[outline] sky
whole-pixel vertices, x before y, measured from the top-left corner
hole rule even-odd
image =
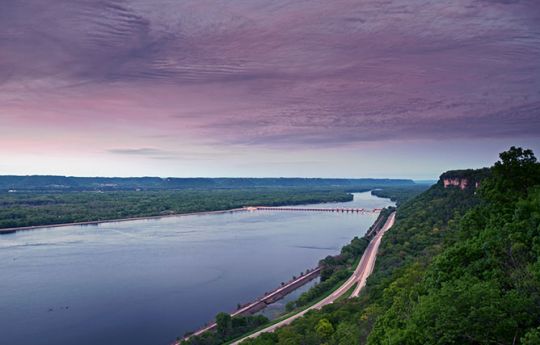
[[[540,0],[273,0],[0,0],[0,175],[54,174],[80,176],[160,176],[164,177],[217,176],[391,177],[432,179],[449,169],[490,166],[502,151],[513,145],[528,147],[540,155]]]

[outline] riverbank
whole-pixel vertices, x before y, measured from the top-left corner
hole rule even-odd
[[[395,219],[395,211],[389,215],[384,224],[377,232],[375,236],[369,243],[352,275],[340,286],[329,295],[308,307],[279,321],[245,336],[229,344],[233,345],[237,345],[248,339],[255,338],[264,333],[270,333],[281,327],[288,325],[297,319],[303,316],[311,310],[317,310],[342,298],[348,291],[353,290],[349,298],[357,298],[361,290],[365,285],[367,279],[372,273],[382,236],[394,225]]]
[[[31,226],[6,228],[0,229],[0,235],[15,233],[19,231],[37,230],[39,229],[83,225],[97,225],[105,223],[111,223],[144,220],[160,219],[170,217],[205,215],[230,213],[244,211],[270,210],[299,211],[326,212],[354,212],[358,213],[375,212],[381,211],[380,207],[370,210],[362,208],[311,208],[307,209],[297,208],[285,208],[288,206],[301,206],[304,204],[297,204],[291,203],[290,205],[272,206],[246,206],[239,208],[221,210],[180,213],[174,213],[161,215],[151,216],[130,217],[117,219],[113,219],[90,221],[43,225],[37,225]],[[327,201],[323,201],[317,204],[323,204],[328,203]]]
[[[306,284],[320,275],[320,267],[310,270],[305,274],[288,282],[284,285],[271,291],[266,293],[261,297],[252,302],[240,307],[239,309],[229,314],[233,317],[243,315],[251,315],[263,309],[269,305],[278,301],[290,293]],[[185,337],[174,344],[179,344],[183,341],[187,340],[191,337],[200,335],[208,331],[214,330],[218,325],[214,322],[209,325],[202,328]]]
[[[314,309],[318,309],[324,305],[332,303],[338,299],[344,298],[348,291],[356,297],[358,296],[360,290],[365,284],[367,277],[371,274],[377,253],[381,238],[388,229],[393,226],[395,215],[395,211],[385,208],[383,214],[379,214],[379,216],[371,226],[365,236],[371,231],[373,239],[368,244],[358,261],[354,265],[355,269],[351,271],[351,275],[346,281],[342,281],[335,285],[335,289],[331,289],[329,294],[325,293],[323,298],[317,298],[313,300],[304,307],[300,307],[294,313],[279,317],[262,329],[271,332],[277,327],[288,324],[309,310]],[[267,293],[262,297],[230,314],[231,317],[249,315],[254,313],[263,309],[268,305],[274,302],[313,279],[312,274],[318,276],[323,266],[318,266],[316,269],[290,282],[271,293]],[[214,322],[186,336],[174,344],[182,344],[189,343],[192,337],[196,336],[200,336],[207,332],[215,331],[218,325]],[[304,209],[310,211],[316,209],[310,208]],[[258,330],[250,334],[259,334]],[[247,209],[257,210],[255,207]],[[293,210],[304,210],[302,208]],[[195,344],[199,341],[195,339]],[[239,343],[236,340],[234,344]],[[264,206],[261,209],[265,210]]]
[[[161,219],[171,217],[191,216],[202,215],[221,214],[239,212],[247,211],[247,208],[237,208],[225,210],[210,211],[206,211],[186,213],[171,214],[154,216],[149,216],[133,217],[118,219],[103,220],[67,223],[46,225],[41,225],[22,227],[8,228],[0,229],[0,235],[5,234],[15,233],[21,231],[25,231],[42,229],[47,228],[54,228],[70,226],[87,225],[97,225],[105,223],[112,223],[132,221],[143,220]]]
[[[107,222],[153,219],[172,216],[202,214],[209,212],[234,210],[249,205],[277,206],[311,204],[330,202],[347,202],[352,200],[352,195],[344,191],[335,190],[291,189],[251,189],[247,190],[208,190],[113,192],[87,192],[46,194],[0,193],[0,234],[11,233],[21,230],[29,230],[70,225],[94,225]]]
[[[44,225],[39,225],[23,227],[17,227],[0,229],[0,235],[14,233],[21,231],[35,230],[47,228],[52,228],[83,225],[97,225],[105,223],[111,223],[144,220],[160,219],[165,218],[172,217],[204,215],[220,214],[238,212],[264,210],[280,210],[282,209],[286,211],[307,211],[303,209],[292,209],[282,208],[290,205],[284,205],[276,207],[256,206],[248,206],[237,208],[223,210],[182,213],[175,213],[163,215],[150,216],[132,217],[116,219],[89,221]],[[329,212],[375,212],[381,210],[379,209],[370,210],[341,208],[339,209],[317,209],[311,208],[310,211]],[[292,204],[289,206],[299,206],[296,204]],[[321,202],[320,204],[328,203],[326,202]]]

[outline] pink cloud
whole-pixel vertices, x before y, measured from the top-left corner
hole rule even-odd
[[[0,24],[0,125],[4,142],[33,134],[35,145],[44,145],[48,142],[76,143],[82,147],[95,140],[93,147],[105,150],[121,147],[170,149],[187,144],[281,147],[338,146],[385,140],[533,137],[540,131],[539,115],[540,109],[540,49],[540,5],[537,1],[506,2],[461,0],[450,3],[422,0],[406,1],[241,1],[125,1],[79,2],[56,0],[46,4],[12,2],[5,5]]]

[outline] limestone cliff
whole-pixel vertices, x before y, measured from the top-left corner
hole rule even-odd
[[[439,181],[445,188],[458,188],[462,190],[469,189],[475,189],[479,187],[481,180],[489,176],[490,169],[485,168],[481,169],[456,170],[448,171],[442,174]]]

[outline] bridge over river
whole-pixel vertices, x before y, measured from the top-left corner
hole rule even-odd
[[[364,208],[345,208],[341,207],[323,208],[317,207],[315,208],[311,207],[307,208],[301,207],[282,207],[260,206],[248,206],[243,208],[248,211],[284,211],[307,212],[330,212],[353,213],[376,213],[381,211],[383,209],[379,208],[368,209]]]

